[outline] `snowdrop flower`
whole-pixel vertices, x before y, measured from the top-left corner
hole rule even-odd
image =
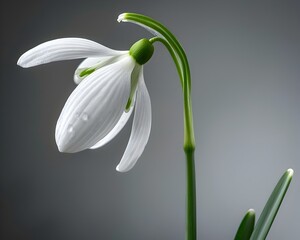
[[[25,68],[56,61],[82,58],[86,58],[77,68],[74,75],[74,81],[78,85],[69,97],[61,113],[57,122],[55,134],[56,141],[59,151],[71,153],[78,152],[87,149],[95,149],[103,146],[114,138],[121,130],[128,120],[134,109],[134,118],[130,138],[122,159],[117,167],[117,171],[124,172],[131,169],[141,155],[148,141],[151,125],[151,107],[150,98],[143,77],[143,66],[152,56],[154,49],[152,45],[147,39],[143,39],[133,44],[129,51],[119,51],[113,50],[90,40],[79,38],[62,38],[43,43],[24,53],[19,59],[17,64]]]

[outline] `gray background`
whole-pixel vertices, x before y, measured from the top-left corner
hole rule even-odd
[[[115,168],[121,158],[130,134],[131,121],[111,143],[101,149],[84,151],[76,154],[63,154],[58,152],[54,138],[55,124],[66,99],[75,87],[72,79],[73,73],[80,60],[60,62],[27,69],[16,66],[17,59],[25,51],[44,41],[62,37],[82,37],[94,40],[114,49],[128,49],[132,43],[143,37],[150,37],[148,32],[134,25],[115,22],[118,14],[128,11],[143,13],[163,22],[178,38],[184,47],[190,61],[193,84],[193,99],[195,130],[197,145],[196,158],[198,202],[198,239],[212,240],[221,239],[232,239],[244,212],[249,208],[254,208],[259,215],[261,210],[278,179],[285,170],[291,167],[295,169],[295,176],[268,238],[273,240],[299,239],[300,229],[299,191],[300,103],[300,5],[299,1],[177,1],[73,1],[10,0],[1,2],[1,132],[0,201],[1,239],[77,240],[88,239],[184,239],[185,208],[185,168],[182,147],[182,101],[179,81],[170,57],[162,46],[156,43],[154,56],[145,68],[145,79],[152,99],[153,122],[150,139],[144,153],[133,170],[125,174],[116,172]]]

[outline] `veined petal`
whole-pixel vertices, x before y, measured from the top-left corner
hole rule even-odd
[[[113,64],[103,67],[86,77],[75,89],[68,99],[57,122],[55,138],[60,152],[78,152],[93,146],[111,131],[119,120],[124,110],[130,90],[130,76],[135,64],[134,59],[129,56]]]
[[[146,87],[143,76],[143,71],[141,70],[139,78],[139,83],[137,91],[135,111],[132,129],[130,138],[124,154],[119,164],[116,168],[116,170],[121,172],[125,172],[131,169],[135,164],[143,152],[149,138],[151,127],[151,103],[150,99],[149,94]]]
[[[74,82],[77,84],[79,84],[83,79],[87,77],[88,76],[80,76],[80,75],[84,70],[89,68],[93,69],[94,68],[96,70],[104,66],[111,64],[120,60],[123,58],[128,56],[128,51],[123,51],[120,55],[114,56],[110,56],[94,57],[90,57],[83,60],[75,71],[74,76]]]
[[[126,112],[124,111],[121,117],[113,129],[103,138],[93,146],[89,149],[95,149],[99,148],[103,146],[112,140],[123,128],[129,119],[133,111],[134,105],[134,101],[128,112]]]
[[[57,39],[43,43],[29,50],[22,55],[18,60],[17,64],[25,68],[43,64],[55,61],[74,59],[91,57],[102,56],[115,56],[119,55],[123,53],[123,51],[119,51],[113,50],[104,46],[93,41],[81,38],[60,38],[62,39]]]

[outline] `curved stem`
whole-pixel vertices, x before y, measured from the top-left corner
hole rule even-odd
[[[177,71],[180,78],[181,84],[183,88],[183,78],[181,66],[176,55],[176,54],[169,43],[164,39],[159,37],[154,37],[150,39],[149,38],[149,42],[153,44],[155,42],[160,42],[166,47],[172,58],[176,66]]]
[[[193,119],[191,97],[191,81],[189,65],[186,55],[182,47],[176,38],[165,26],[151,18],[140,14],[132,13],[124,13],[119,16],[118,21],[131,22],[135,23],[144,27],[157,36],[157,37],[150,39],[153,43],[157,41],[162,42],[171,55],[177,69],[181,82],[183,90],[184,122],[184,150],[186,155],[187,185],[186,214],[186,240],[197,240],[196,208],[196,185],[195,176],[194,157],[195,143],[193,123]]]
[[[193,239],[193,240],[197,238],[196,231],[197,226],[196,225],[196,195],[195,176],[194,155],[194,151],[185,151],[186,153],[186,163],[187,169],[186,167],[187,174],[186,172],[187,180],[186,185],[187,192],[186,215],[187,213],[186,232],[186,239],[191,240],[189,239]],[[181,66],[175,53],[170,45],[165,39],[159,37],[155,37],[148,40],[152,43],[156,42],[160,42],[166,47],[170,54],[176,66],[178,73],[180,77],[182,88],[184,85],[184,80],[183,78]]]
[[[142,26],[146,28],[156,35],[166,40],[173,50],[177,58],[180,63],[181,72],[183,81],[184,119],[184,149],[188,149],[190,150],[195,148],[195,142],[193,125],[192,106],[190,96],[191,88],[191,84],[190,71],[188,61],[185,53],[182,47],[174,35],[164,26],[160,23],[149,17],[140,14],[132,13],[125,13],[120,15],[118,21],[131,22],[135,23]]]

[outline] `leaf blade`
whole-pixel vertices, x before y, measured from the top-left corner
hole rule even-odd
[[[293,175],[293,171],[292,169],[288,169],[283,175],[278,182],[268,200],[260,216],[252,234],[250,240],[264,240],[266,237],[270,229],[278,211],[281,204],[288,188],[292,179]]]
[[[246,213],[240,224],[236,234],[234,240],[249,240],[253,231],[255,223],[255,212],[253,209],[249,209]]]

